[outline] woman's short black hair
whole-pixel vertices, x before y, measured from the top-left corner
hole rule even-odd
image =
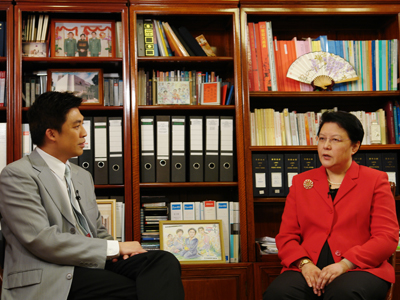
[[[346,131],[352,143],[362,142],[364,135],[364,130],[362,125],[359,119],[354,115],[350,113],[343,111],[338,111],[334,112],[330,111],[327,111],[322,114],[318,132],[318,137],[321,129],[325,123],[335,123]]]

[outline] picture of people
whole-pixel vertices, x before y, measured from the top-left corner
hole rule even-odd
[[[157,85],[157,104],[190,104],[190,94],[189,81],[160,81]]]
[[[51,56],[56,57],[115,57],[114,48],[114,31],[114,21],[94,21],[90,22],[82,21],[62,21],[52,20],[52,39],[54,42],[51,49]]]
[[[67,92],[71,92],[78,97],[83,98],[82,105],[102,105],[102,86],[98,85],[102,83],[102,71],[99,69],[94,69],[77,71],[59,70],[54,70],[50,69],[48,72],[48,78],[51,78],[51,81],[48,81],[48,88],[50,91]]]
[[[182,224],[183,221],[164,221],[159,223],[162,228],[161,234],[162,238],[161,245],[162,249],[175,255],[178,260],[182,262],[225,262],[224,257],[222,244],[222,239],[221,224],[219,220],[214,223],[210,221],[188,221]]]
[[[83,32],[80,36],[80,40],[77,43],[77,48],[79,56],[80,57],[85,57],[88,55],[88,51],[89,47],[88,42],[84,33]]]

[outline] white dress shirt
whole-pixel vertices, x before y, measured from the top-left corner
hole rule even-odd
[[[64,176],[65,172],[66,165],[67,163],[69,166],[69,161],[65,164],[63,162],[47,153],[38,147],[36,147],[36,150],[46,163],[56,178],[64,197],[63,196],[63,201],[68,202],[70,210],[71,215],[74,215],[72,209],[72,205],[70,204],[70,200],[67,186],[66,181]],[[107,259],[110,259],[119,256],[119,242],[114,240],[107,240]],[[73,197],[72,201],[75,201],[74,204],[76,208],[80,211],[80,206],[77,200]],[[75,224],[75,225],[78,229],[80,227]],[[75,190],[72,185],[72,190]]]

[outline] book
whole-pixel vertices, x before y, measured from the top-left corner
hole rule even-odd
[[[178,30],[182,38],[193,52],[195,56],[207,56],[207,55],[202,48],[198,43],[196,39],[192,36],[186,27],[182,26],[178,28]]]
[[[211,47],[204,36],[204,35],[201,34],[195,38],[198,42],[199,44],[207,55],[207,56],[212,57],[216,56]]]

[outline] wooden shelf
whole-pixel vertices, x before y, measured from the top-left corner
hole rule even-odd
[[[139,64],[147,62],[156,63],[184,63],[199,62],[197,63],[212,62],[214,63],[219,62],[224,63],[229,62],[233,62],[235,58],[231,57],[207,57],[199,56],[183,57],[172,56],[168,57],[138,57],[138,62]]]
[[[239,183],[235,182],[185,182],[177,183],[169,182],[167,183],[140,183],[140,187],[143,188],[173,188],[186,187],[190,188],[191,187],[195,188],[204,187],[204,188],[211,187],[237,187]]]
[[[82,63],[95,63],[118,62],[122,62],[123,60],[122,58],[102,57],[97,58],[81,57],[76,57],[72,58],[68,57],[22,57],[22,61],[25,62],[31,62],[52,63],[65,63],[69,64]]]
[[[232,105],[151,105],[147,106],[138,106],[139,111],[166,110],[177,110],[181,111],[190,110],[198,111],[199,110],[234,110],[236,106]]]
[[[339,97],[358,98],[373,97],[371,98],[392,97],[400,97],[400,91],[362,91],[358,92],[354,91],[355,92],[347,91],[334,91],[330,92],[249,92],[250,97],[255,98],[286,98],[290,97],[299,98],[333,98]]]
[[[317,151],[317,146],[310,146],[250,146],[249,149],[252,152],[262,151],[263,152],[284,152],[289,151],[287,152],[308,151]],[[360,147],[360,151],[370,151],[379,150],[379,151],[396,150],[396,151],[400,150],[400,145],[396,144],[389,144],[385,145],[363,145]]]

